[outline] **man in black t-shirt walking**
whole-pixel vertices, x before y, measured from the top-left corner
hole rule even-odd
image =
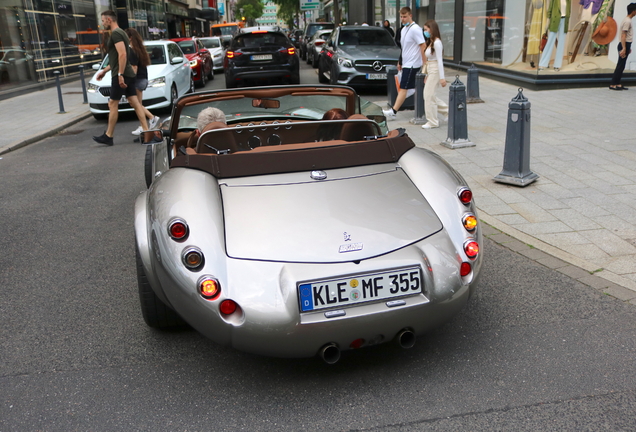
[[[110,10],[101,13],[102,26],[104,30],[111,30],[111,35],[106,48],[109,56],[109,65],[97,73],[96,78],[99,82],[106,72],[110,70],[112,79],[111,83],[110,98],[108,103],[109,109],[108,128],[101,136],[93,136],[93,140],[101,144],[112,146],[115,127],[118,119],[118,109],[121,98],[125,95],[130,104],[135,110],[144,130],[148,130],[146,119],[140,102],[137,96],[135,85],[136,75],[128,61],[129,39],[125,32],[118,26],[116,13]]]

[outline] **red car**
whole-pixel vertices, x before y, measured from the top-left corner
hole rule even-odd
[[[179,38],[169,39],[177,43],[189,61],[192,70],[195,83],[201,87],[205,87],[206,79],[214,80],[213,61],[210,52],[206,49],[201,41],[196,37],[191,38]]]

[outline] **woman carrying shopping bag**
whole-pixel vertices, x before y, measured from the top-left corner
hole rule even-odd
[[[439,120],[438,115],[442,115],[443,120],[447,120],[448,112],[448,105],[435,94],[440,85],[444,88],[447,84],[445,79],[443,63],[443,47],[440,32],[437,23],[433,20],[428,20],[423,27],[426,41],[426,48],[425,53],[427,61],[423,72],[427,74],[425,81],[424,91],[425,113],[428,122],[421,127],[424,129],[439,128]]]

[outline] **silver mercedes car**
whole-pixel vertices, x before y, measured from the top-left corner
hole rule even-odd
[[[388,31],[382,27],[362,26],[343,26],[336,29],[324,45],[318,57],[318,76],[321,83],[339,84],[357,87],[385,87],[387,82],[386,65],[397,66],[400,54],[400,50]]]
[[[482,261],[482,232],[470,188],[460,174],[435,153],[416,147],[404,129],[388,131],[379,106],[360,99],[353,89],[343,86],[292,85],[208,91],[180,97],[163,129],[145,133],[155,140],[147,148],[145,171],[148,188],[137,197],[134,212],[139,296],[143,317],[148,325],[161,330],[188,324],[217,343],[259,355],[297,358],[317,355],[329,364],[337,362],[342,352],[394,341],[405,349],[414,345],[417,336],[449,320],[465,306],[476,289]],[[226,122],[212,122],[199,132],[196,121],[200,110],[214,106],[224,111]],[[341,120],[321,120],[334,107],[345,111],[348,118]]]

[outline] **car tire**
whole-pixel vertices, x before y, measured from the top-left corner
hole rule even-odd
[[[200,73],[200,77],[199,84],[198,84],[201,88],[205,87],[206,83],[206,77],[203,68],[201,68]]]
[[[212,65],[211,64],[208,76],[209,81],[214,80],[215,76],[214,78],[214,70]]]
[[[329,82],[328,78],[324,75],[324,72],[319,63],[318,68],[318,77],[319,83],[324,84],[328,84]]]
[[[301,59],[306,60],[307,56],[307,53],[306,48],[305,50],[301,50]]]
[[[306,62],[307,64],[311,64],[312,63],[312,59],[309,53],[308,52]]]
[[[190,80],[190,86],[188,92],[189,93],[194,93],[196,90],[195,83],[193,78],[191,75]]]
[[[100,120],[98,121],[107,120],[108,118],[108,114],[97,114],[93,113],[93,116],[95,120]]]
[[[152,169],[153,147],[152,145],[147,145],[145,154],[144,163],[144,172],[147,188],[149,188],[152,183],[153,176]]]
[[[317,68],[318,66],[318,60],[314,54],[312,57],[311,67],[312,66],[313,68]]]
[[[175,84],[171,87],[170,96],[170,104],[167,108],[168,111],[171,112],[175,103],[179,96],[178,93],[177,88]]]
[[[138,249],[136,247],[136,257],[137,271],[138,287],[141,309],[144,320],[148,326],[159,329],[169,329],[182,328],[187,326],[186,322],[172,309],[163,303],[155,294],[147,278]]]
[[[338,74],[334,67],[332,65],[330,76],[329,84],[334,85],[338,85],[337,79],[338,75]]]

